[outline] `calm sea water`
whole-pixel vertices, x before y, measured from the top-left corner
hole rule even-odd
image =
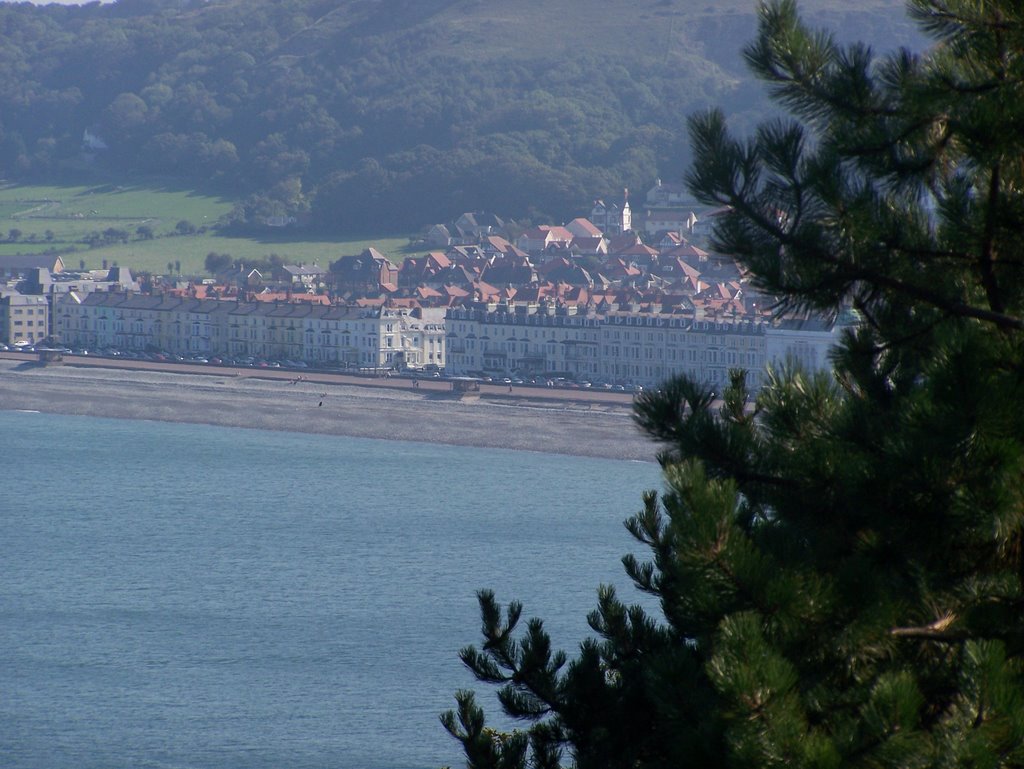
[[[439,725],[438,714],[454,705],[453,691],[476,683],[457,659],[459,647],[480,641],[475,590],[492,587],[502,601],[521,599],[527,616],[542,616],[557,645],[572,652],[588,631],[584,616],[594,607],[599,583],[615,583],[630,600],[639,600],[623,575],[619,557],[635,548],[621,521],[641,506],[641,490],[661,487],[655,465],[526,453],[195,426],[0,412],[0,765],[8,769],[110,769],[114,767],[409,769],[464,764],[458,745]]]

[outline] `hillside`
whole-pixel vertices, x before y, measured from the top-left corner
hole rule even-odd
[[[71,173],[161,174],[246,199],[229,217],[235,230],[257,228],[270,216],[293,216],[324,232],[414,229],[465,210],[487,208],[507,217],[541,220],[567,217],[599,196],[620,195],[623,187],[646,188],[655,177],[677,178],[686,164],[685,115],[711,105],[721,105],[741,130],[765,115],[765,101],[741,65],[740,50],[753,31],[752,4],[735,0],[557,0],[241,0],[121,0],[115,4],[78,7],[0,4],[0,176],[50,179]],[[885,48],[916,43],[897,0],[878,0],[851,10],[837,0],[804,3],[810,20]],[[93,137],[83,154],[83,135]]]

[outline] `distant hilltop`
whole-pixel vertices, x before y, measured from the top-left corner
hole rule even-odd
[[[744,70],[740,49],[754,32],[753,4],[746,0],[518,1],[393,0],[320,2],[313,0],[120,0],[114,4],[63,5],[0,4],[0,111],[4,122],[0,148],[0,177],[103,173],[160,175],[195,188],[216,188],[242,199],[230,222],[238,230],[293,218],[325,233],[412,230],[461,210],[486,209],[535,223],[555,223],[568,211],[586,214],[594,197],[611,198],[624,187],[640,189],[655,177],[678,181],[688,162],[685,115],[719,105],[741,131],[767,114],[763,94]],[[916,44],[899,0],[884,0],[850,9],[840,0],[804,2],[810,23],[838,30],[842,37],[869,39],[880,49]]]

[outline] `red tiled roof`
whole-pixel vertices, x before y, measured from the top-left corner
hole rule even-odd
[[[583,217],[579,217],[571,221],[569,225],[574,225],[578,228],[586,232],[588,232],[591,237],[600,238],[602,234],[601,230],[588,219]]]
[[[426,255],[425,259],[439,269],[444,269],[451,265],[452,261],[443,253],[439,252],[431,252]]]

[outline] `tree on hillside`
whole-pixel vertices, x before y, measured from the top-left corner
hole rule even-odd
[[[205,258],[204,263],[205,270],[211,274],[215,275],[225,271],[232,266],[232,257],[228,254],[223,254],[215,252],[209,252]]]
[[[522,605],[512,602],[504,612],[492,593],[481,592],[484,644],[460,655],[479,680],[497,685],[503,710],[528,726],[510,733],[489,730],[472,692],[457,693],[458,709],[441,717],[446,728],[462,742],[471,767],[671,767],[1022,766],[1024,762],[1024,424],[1018,405],[1024,395],[1024,163],[1024,17],[1016,0],[913,0],[912,15],[936,43],[926,55],[877,58],[864,45],[843,46],[801,24],[793,3],[783,0],[761,7],[759,33],[746,52],[749,63],[796,120],[765,124],[747,142],[732,138],[716,111],[690,120],[695,161],[687,181],[703,202],[733,207],[715,235],[715,249],[738,255],[760,288],[779,297],[782,308],[834,315],[854,309],[862,320],[835,351],[833,376],[811,376],[793,368],[775,372],[750,409],[742,375],[734,375],[719,408],[702,385],[680,378],[637,400],[636,421],[660,445],[665,491],[649,493],[626,527],[650,552],[650,562],[624,558],[626,572],[640,589],[658,598],[660,614],[627,605],[605,587],[589,620],[595,634],[573,659],[554,651],[539,619],[519,628]]]

